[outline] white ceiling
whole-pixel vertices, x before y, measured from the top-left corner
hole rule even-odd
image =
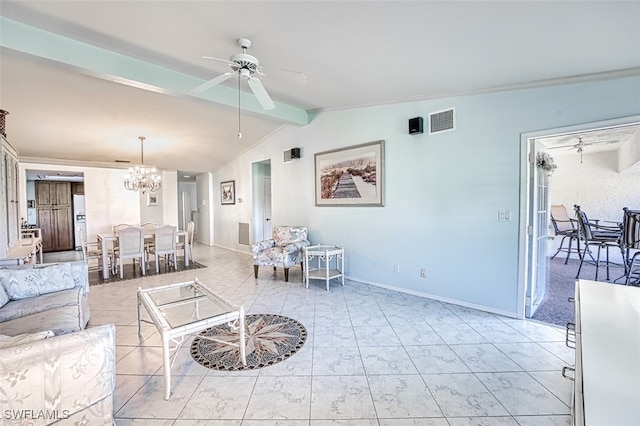
[[[640,1],[409,1],[340,1],[55,1],[1,1],[0,16],[14,21],[60,35],[181,73],[184,90],[166,90],[162,93],[118,82],[98,64],[81,69],[25,53],[29,49],[9,48],[2,42],[9,30],[0,27],[0,108],[11,112],[7,119],[7,137],[23,157],[48,157],[57,159],[113,163],[117,160],[140,161],[138,136],[145,135],[145,162],[164,168],[197,172],[214,171],[288,122],[249,111],[242,111],[242,139],[238,139],[238,112],[236,107],[220,104],[213,95],[205,100],[188,94],[192,82],[199,83],[229,70],[224,63],[202,59],[202,54],[225,59],[239,50],[235,39],[246,36],[255,43],[248,53],[258,58],[268,74],[260,80],[281,109],[293,106],[309,112],[467,94],[590,79],[640,74]],[[294,75],[274,68],[304,71],[308,81],[302,85]],[[236,79],[226,83],[235,88]]]
[[[578,146],[581,140],[584,145],[582,148],[585,153],[591,153],[615,150],[619,149],[626,144],[636,144],[640,146],[640,124],[631,124],[590,130],[545,137],[538,140],[553,156],[579,153]]]

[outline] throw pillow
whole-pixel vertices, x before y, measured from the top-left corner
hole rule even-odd
[[[39,295],[74,288],[75,284],[71,276],[70,263],[60,263],[38,267],[19,269],[4,270],[0,275],[0,283],[4,288],[7,294],[11,300],[16,300],[34,297]]]
[[[4,288],[0,283],[0,307],[4,306],[10,300],[4,289]]]
[[[46,339],[54,336],[54,332],[50,330],[31,334],[24,334],[13,336],[0,335],[0,349],[8,348]]]

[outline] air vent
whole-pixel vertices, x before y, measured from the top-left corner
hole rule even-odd
[[[436,112],[429,114],[429,134],[434,134],[449,131],[455,130],[454,108],[450,109]]]
[[[239,239],[238,243],[242,245],[249,245],[250,242],[249,237],[249,223],[239,223],[238,233],[239,237]]]

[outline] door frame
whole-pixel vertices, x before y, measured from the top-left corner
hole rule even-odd
[[[531,167],[535,167],[535,143],[533,157],[530,161],[530,141],[543,138],[584,131],[601,130],[640,122],[640,115],[630,116],[591,122],[522,133],[520,143],[520,214],[519,221],[521,225],[519,231],[518,297],[516,314],[517,318],[524,319],[525,315],[526,292],[532,275],[536,269],[535,258],[531,252],[534,246],[530,241],[530,236],[535,236],[538,225],[536,215],[532,215],[531,199],[538,194],[531,194]]]

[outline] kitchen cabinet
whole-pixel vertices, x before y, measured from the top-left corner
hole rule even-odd
[[[43,252],[67,250],[74,250],[73,227],[71,196],[71,182],[35,181],[36,197],[36,211],[37,225],[42,231]]]

